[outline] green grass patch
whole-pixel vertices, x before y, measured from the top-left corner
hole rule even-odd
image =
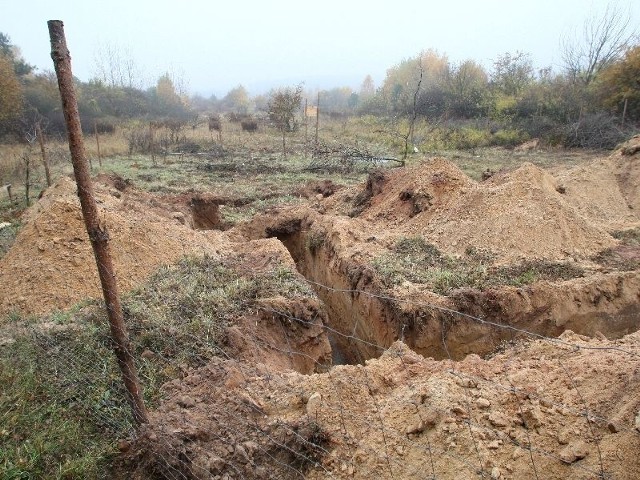
[[[2,258],[8,251],[14,243],[21,225],[14,221],[11,225],[0,229],[0,258]]]
[[[106,315],[99,301],[79,306],[69,313],[57,313],[41,318],[24,319],[14,314],[3,319],[0,340],[0,470],[2,479],[28,479],[111,478],[109,467],[117,452],[116,443],[134,430],[120,373],[113,353]],[[144,286],[124,298],[123,305],[147,406],[153,409],[162,398],[161,385],[183,375],[186,368],[204,365],[208,360],[223,353],[225,346],[225,329],[248,311],[255,310],[259,299],[278,296],[291,298],[315,296],[313,292],[291,269],[280,266],[258,273],[238,260],[222,261],[207,256],[199,257],[191,256],[158,270]]]
[[[638,227],[632,229],[612,232],[612,236],[621,241],[621,244],[628,246],[640,246],[640,228]]]
[[[0,467],[3,479],[53,478],[57,479],[80,478],[110,478],[108,464],[116,452],[116,441],[131,432],[131,420],[112,353],[103,335],[92,325],[79,325],[67,330],[49,329],[30,329],[28,334],[15,335],[11,344],[0,346]],[[72,316],[66,316],[62,321],[73,322]]]
[[[444,254],[436,247],[428,242],[421,236],[400,238],[396,243],[392,251],[374,259],[372,265],[385,287],[392,287],[407,282],[424,285],[434,292],[445,296],[460,288],[468,288],[485,289],[502,285],[523,286],[542,280],[557,281],[584,276],[584,270],[572,264],[558,262],[530,261],[518,265],[496,267],[492,265],[494,258],[491,252],[470,248],[466,251],[464,256],[455,257]]]

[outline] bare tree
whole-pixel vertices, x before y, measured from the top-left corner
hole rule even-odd
[[[409,126],[408,130],[404,136],[404,145],[403,160],[407,159],[409,151],[409,142],[414,143],[414,137],[415,125],[418,115],[417,104],[423,80],[424,70],[422,59],[422,55],[420,55],[419,68],[419,76],[414,93],[413,92],[412,110],[409,119]]]
[[[36,133],[37,138],[39,143],[41,154],[42,162],[45,169],[45,174],[48,188],[52,185],[52,180],[51,176],[49,160],[46,152],[45,145],[45,140],[41,125],[39,120],[35,125]]]
[[[115,44],[106,43],[99,46],[98,51],[94,53],[95,71],[95,76],[107,85],[113,87],[141,88],[142,84],[140,80],[140,71],[128,48],[123,48]]]
[[[302,98],[302,85],[292,88],[279,89],[271,93],[268,108],[269,119],[273,122],[282,135],[283,154],[286,160],[286,133],[295,131],[298,125],[296,118],[296,112],[299,110]]]
[[[565,69],[572,80],[587,85],[591,84],[600,72],[620,57],[638,38],[638,30],[631,22],[631,17],[628,11],[624,11],[616,4],[609,4],[602,15],[593,15],[585,20],[581,34],[576,33],[561,38],[561,51]]]

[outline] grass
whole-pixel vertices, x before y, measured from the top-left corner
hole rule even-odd
[[[109,478],[109,464],[117,453],[117,440],[130,434],[132,426],[102,309],[91,303],[64,314],[54,314],[38,319],[24,319],[14,314],[4,319],[0,349],[0,469],[3,479],[53,478]],[[209,258],[190,257],[158,271],[150,281],[123,301],[147,402],[152,408],[161,398],[161,384],[182,374],[185,368],[201,365],[225,348],[225,329],[264,296],[314,296],[307,285],[297,281],[298,275],[284,267],[260,274],[239,271],[236,265]],[[328,179],[345,186],[365,180],[366,168],[345,172],[307,172],[310,159],[304,156],[304,129],[290,136],[287,142],[293,152],[285,162],[280,150],[280,136],[268,130],[249,135],[236,125],[225,124],[223,158],[158,156],[154,162],[149,155],[136,152],[130,155],[123,130],[100,138],[104,166],[98,167],[94,138],[86,138],[87,154],[93,160],[93,173],[115,173],[134,182],[136,187],[162,195],[206,190],[223,197],[249,199],[243,206],[223,205],[221,209],[227,223],[237,223],[275,205],[296,203],[296,190],[309,181]],[[469,251],[463,258],[449,257],[417,236],[401,239],[393,251],[374,260],[374,266],[385,286],[409,281],[426,285],[443,295],[462,287],[484,288],[498,284],[525,285],[539,279],[580,275],[562,265],[535,263],[500,270],[493,268],[490,252]],[[460,132],[458,140],[446,142],[444,135],[422,121],[416,128],[416,141],[422,151],[447,157],[474,178],[480,179],[483,171],[515,167],[523,161],[507,150],[486,147],[485,133],[472,130]],[[383,121],[369,116],[338,121],[322,120],[320,134],[323,141],[362,146],[388,156],[400,156],[403,144]],[[0,198],[0,221],[9,221],[13,225],[0,231],[0,258],[6,253],[20,228],[18,218],[24,207],[24,166],[18,159],[28,146],[0,144],[0,184],[13,183],[14,203]],[[71,172],[68,148],[60,138],[47,141],[54,179]],[[525,158],[541,166],[590,160],[582,153],[557,155],[533,153]],[[46,185],[37,150],[32,151],[31,194],[34,199]],[[216,146],[209,132],[202,128],[185,132],[187,142],[196,143],[202,151]],[[323,231],[309,237],[309,248],[318,250],[325,240]],[[505,132],[503,141],[514,141],[518,133]],[[424,154],[410,155],[409,163],[423,159]],[[464,151],[443,150],[462,146],[470,148]]]
[[[57,313],[41,318],[26,319],[14,314],[3,320],[3,342],[0,346],[0,476],[3,480],[42,478],[110,478],[109,466],[117,454],[117,442],[133,431],[131,417],[111,344],[105,313],[98,303],[80,305],[68,313]],[[299,280],[299,275],[286,267],[277,266],[268,271],[257,273],[235,261],[222,261],[206,256],[184,258],[175,264],[161,268],[142,288],[124,298],[123,305],[147,405],[151,409],[162,399],[161,387],[166,381],[182,376],[186,368],[201,366],[225,350],[225,329],[248,311],[255,311],[259,299],[277,296],[292,298],[315,296],[309,286]]]
[[[20,228],[20,222],[15,222],[8,226],[0,229],[0,259],[7,253],[9,249],[13,244]]]
[[[594,256],[592,260],[601,265],[607,269],[621,271],[631,271],[640,269],[640,228],[634,228],[632,229],[613,232],[612,236],[620,241],[619,247],[610,248],[603,251]]]
[[[116,439],[126,435],[132,427],[119,384],[115,363],[107,346],[93,327],[85,326],[71,331],[55,331],[33,330],[31,335],[16,335],[13,343],[0,347],[0,410],[2,417],[0,432],[0,467],[3,479],[55,478],[109,478],[107,465],[116,452]]]
[[[584,272],[581,268],[567,263],[542,261],[529,261],[518,265],[497,267],[492,266],[493,256],[490,252],[469,248],[461,258],[445,255],[421,236],[399,238],[391,252],[373,259],[372,265],[385,287],[392,287],[407,282],[424,285],[432,291],[442,295],[450,295],[455,289],[468,288],[485,289],[502,285],[525,286],[540,280],[558,281],[584,276]]]

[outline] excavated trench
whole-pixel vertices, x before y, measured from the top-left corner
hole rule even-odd
[[[470,353],[486,356],[497,351],[507,342],[534,337],[525,332],[555,338],[567,330],[590,336],[603,335],[611,339],[620,337],[638,329],[640,309],[640,278],[637,272],[618,273],[554,284],[544,282],[524,288],[506,287],[487,291],[463,290],[448,297],[439,297],[433,303],[414,299],[389,298],[384,295],[370,269],[339,257],[327,236],[321,245],[310,248],[309,226],[301,222],[288,223],[284,228],[267,229],[267,236],[278,238],[289,251],[302,275],[308,279],[325,306],[328,316],[328,330],[334,364],[357,364],[378,356],[396,340],[401,339],[415,351],[426,357],[461,359]]]

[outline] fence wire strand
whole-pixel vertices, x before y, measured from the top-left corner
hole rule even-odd
[[[348,473],[359,468],[358,454],[369,454],[373,459],[382,453],[373,447],[358,440],[363,434],[378,436],[382,451],[384,470],[383,478],[436,478],[447,475],[437,458],[446,457],[470,474],[482,478],[494,477],[486,468],[486,454],[482,453],[475,432],[481,432],[528,452],[532,477],[544,478],[544,468],[535,459],[545,458],[557,463],[567,464],[558,454],[534,443],[533,432],[525,417],[524,399],[541,402],[584,418],[588,432],[586,440],[594,444],[597,454],[597,471],[578,461],[566,466],[597,478],[613,478],[607,470],[597,428],[605,428],[612,419],[590,409],[586,399],[565,363],[570,353],[599,351],[634,362],[638,362],[639,352],[618,345],[596,346],[552,337],[420,301],[403,300],[358,289],[340,289],[307,280],[311,288],[352,295],[363,295],[390,302],[405,303],[438,311],[448,316],[516,333],[526,338],[548,344],[559,350],[554,360],[577,395],[577,403],[558,401],[544,392],[532,392],[516,383],[509,372],[516,367],[507,362],[504,367],[505,385],[495,378],[476,375],[459,367],[449,351],[444,318],[441,325],[441,340],[449,366],[444,369],[462,389],[462,399],[466,408],[462,420],[469,437],[469,452],[464,454],[461,443],[459,452],[451,448],[438,446],[435,432],[428,430],[413,436],[392,426],[385,417],[385,399],[381,397],[367,366],[360,366],[360,376],[353,378],[347,388],[343,377],[316,357],[298,349],[292,342],[284,322],[277,322],[285,344],[275,344],[260,336],[256,327],[242,332],[256,359],[269,349],[288,358],[288,369],[295,369],[297,357],[303,359],[328,378],[337,408],[336,430],[329,432],[330,444],[314,443],[286,421],[275,416],[274,435],[264,428],[265,411],[255,402],[227,396],[226,412],[241,412],[232,417],[237,427],[261,440],[255,447],[262,459],[281,471],[285,478],[307,478],[307,468],[328,478],[342,477],[342,473],[333,466],[325,465],[322,459],[331,458],[335,448],[345,449],[341,459]],[[107,339],[100,345],[86,345],[67,348],[58,336],[73,335],[74,329],[46,331],[35,325],[24,329],[45,358],[55,358],[55,362],[42,361],[37,367],[43,370],[52,369],[51,374],[67,392],[67,402],[83,409],[96,425],[135,442],[138,437],[122,400],[125,391],[116,378],[112,378],[108,389],[100,399],[94,399],[95,390],[103,387],[99,380],[113,375],[115,359],[110,357],[102,363],[86,364],[87,349],[95,354],[96,347],[108,352],[111,345]],[[524,442],[497,428],[492,428],[473,415],[471,382],[497,394],[503,392],[511,397],[523,422]],[[213,478],[211,470],[175,447],[175,434],[157,438],[157,447],[153,451],[162,465],[162,476],[172,479]],[[259,373],[254,367],[234,358],[221,346],[215,343],[209,344],[197,335],[185,332],[184,336],[195,344],[206,344],[199,362],[205,366],[215,358],[234,363],[247,386],[259,376],[266,385],[264,391],[283,389],[280,373]],[[306,319],[287,311],[261,306],[259,311],[308,327],[320,327],[324,333],[382,353],[391,347],[358,336],[356,319],[351,332],[346,333],[323,323],[318,318]],[[221,456],[222,469],[229,478],[245,478],[247,465],[256,472],[262,467],[252,456],[245,462]],[[349,409],[347,390],[356,386],[362,387],[374,415],[363,420],[360,413]],[[426,464],[408,465],[392,446],[422,453]],[[219,444],[235,448],[234,440],[220,433],[228,427],[217,422],[218,429],[208,432]],[[170,355],[154,351],[155,358],[164,366],[182,369]],[[321,408],[311,420],[319,424],[331,422]],[[280,406],[276,397],[271,402],[276,410],[286,411],[290,406],[285,398]],[[617,431],[640,437],[635,428],[618,425]],[[430,405],[441,418],[452,414],[450,409]],[[185,414],[181,419],[185,427],[197,429],[198,425]],[[310,397],[306,387],[300,384],[294,393],[301,398]],[[277,432],[294,439],[303,449],[291,447]],[[419,406],[406,401],[407,408],[414,406],[421,423],[426,424]],[[396,355],[404,369],[411,368],[401,352]],[[152,380],[143,367],[139,374],[144,383]],[[158,407],[170,398],[164,392],[158,399]],[[288,460],[281,460],[272,449],[286,453]],[[75,371],[76,379],[67,379],[67,371]],[[305,449],[318,453],[320,457],[306,454]],[[136,346],[132,340],[131,353],[135,354]],[[138,358],[139,367],[145,364]]]

